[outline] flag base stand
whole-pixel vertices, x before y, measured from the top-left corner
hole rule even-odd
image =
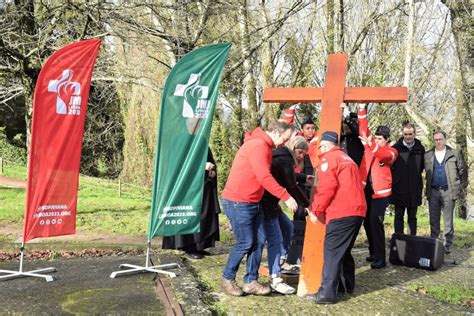
[[[7,270],[0,270],[0,274],[7,274],[5,275],[0,275],[0,281],[3,281],[17,278],[32,277],[44,278],[48,282],[54,281],[53,277],[49,275],[44,275],[39,273],[46,273],[55,272],[58,270],[55,268],[46,268],[35,270],[25,272],[23,269],[24,247],[23,243],[19,251],[21,251],[19,271]]]
[[[145,266],[140,266],[129,264],[121,264],[118,268],[131,268],[126,270],[120,271],[116,271],[110,274],[110,278],[114,278],[118,276],[150,272],[151,273],[158,273],[167,275],[171,277],[176,277],[175,273],[163,270],[166,269],[179,268],[179,265],[176,263],[166,264],[154,266],[149,266],[149,261],[150,247],[151,241],[148,239],[147,244],[146,261]]]

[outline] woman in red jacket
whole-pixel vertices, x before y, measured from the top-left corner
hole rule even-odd
[[[388,205],[388,198],[391,194],[392,183],[391,166],[398,156],[398,152],[389,145],[390,139],[390,129],[386,126],[381,125],[377,127],[374,138],[371,136],[368,127],[367,111],[364,104],[359,106],[358,120],[359,126],[359,136],[364,146],[364,153],[360,167],[360,174],[364,185],[367,204],[367,214],[364,221],[364,226],[367,236],[369,244],[369,256],[366,261],[371,261],[371,268],[378,269],[386,266],[386,261],[384,221],[385,210]]]

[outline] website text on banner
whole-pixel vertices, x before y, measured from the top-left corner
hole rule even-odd
[[[28,167],[27,191],[23,240],[24,244],[33,238],[74,234],[76,226],[76,212],[80,162],[84,126],[92,72],[101,42],[95,39],[77,42],[64,47],[53,54],[45,63],[40,73],[36,84],[33,105],[33,117],[31,131],[31,141]]]
[[[155,165],[155,170],[152,197],[151,216],[148,234],[149,241],[155,236],[169,236],[199,232],[205,168],[209,137],[223,69],[231,46],[229,43],[206,46],[193,51],[184,56],[173,68],[167,79],[162,93]]]

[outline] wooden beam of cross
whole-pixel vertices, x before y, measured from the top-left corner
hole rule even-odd
[[[319,135],[328,130],[336,131],[339,135],[341,129],[342,113],[341,104],[350,102],[365,103],[400,103],[408,101],[407,87],[345,87],[348,59],[348,54],[329,54],[324,88],[268,88],[264,89],[263,101],[270,103],[317,103],[322,102],[322,111],[320,117]],[[303,250],[301,271],[298,288],[298,295],[302,296],[316,292],[320,286],[322,277],[324,242],[324,237],[327,225],[321,223],[313,224],[307,220]],[[318,164],[318,149],[312,159]],[[315,193],[315,187],[313,187],[312,198]]]

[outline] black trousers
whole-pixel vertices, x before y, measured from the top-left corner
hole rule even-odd
[[[373,199],[370,195],[368,197],[366,194],[367,208],[367,213],[364,222],[364,229],[365,229],[369,245],[369,252],[371,256],[373,256],[374,260],[385,260],[386,256],[385,236],[384,225],[384,221],[385,211],[388,205],[388,198],[386,197]]]
[[[406,208],[408,220],[407,218],[409,230],[409,235],[416,235],[417,225],[417,207],[407,207],[403,206],[395,205],[395,209],[394,226],[395,233],[404,234],[404,214]]]
[[[351,251],[364,218],[357,216],[351,216],[332,220],[327,224],[324,245],[324,255],[323,276],[320,291],[324,296],[335,299],[337,295],[338,284],[341,278],[343,279],[345,288],[349,290],[353,290],[355,286],[355,263]]]

